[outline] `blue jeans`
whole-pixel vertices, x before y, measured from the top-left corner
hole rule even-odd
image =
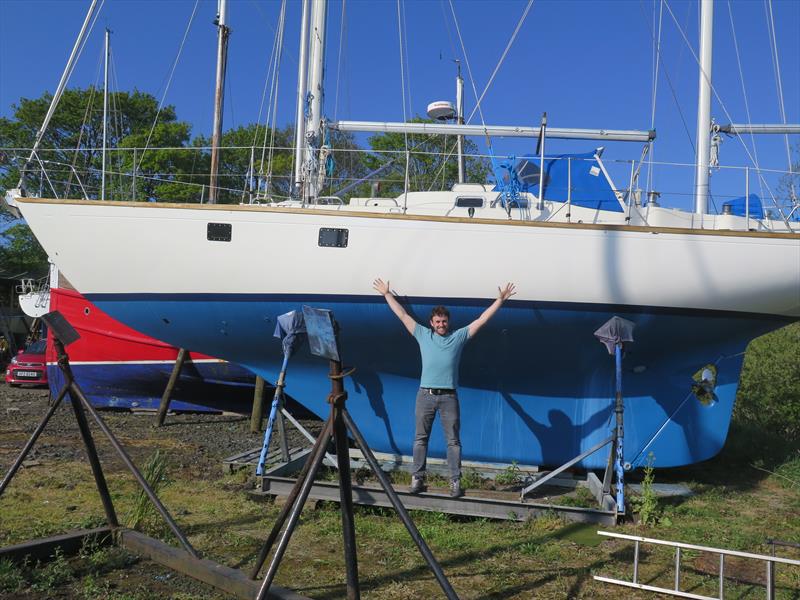
[[[413,447],[413,475],[419,477],[425,477],[428,442],[435,416],[438,410],[447,446],[447,460],[451,479],[459,479],[461,474],[460,412],[458,398],[456,393],[436,395],[431,394],[427,389],[421,388],[418,392],[416,399],[415,414],[415,435]]]

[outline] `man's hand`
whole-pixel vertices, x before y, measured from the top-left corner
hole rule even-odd
[[[501,301],[505,301],[510,297],[516,294],[515,284],[508,282],[504,288],[498,287],[498,297]]]
[[[383,296],[392,311],[400,320],[412,336],[416,327],[416,322],[404,309],[398,302],[390,290],[389,281],[384,282],[381,278],[376,278],[373,282],[373,288]]]
[[[503,303],[503,302],[516,293],[515,285],[509,282],[503,287],[498,287],[498,295],[496,300],[482,313],[480,317],[468,325],[469,337],[473,337],[492,317],[497,311]]]
[[[390,290],[389,281],[384,283],[382,279],[376,278],[373,282],[373,287],[380,295],[385,296]]]

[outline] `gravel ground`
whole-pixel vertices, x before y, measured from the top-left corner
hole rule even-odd
[[[170,464],[179,468],[191,467],[197,475],[219,475],[223,459],[261,445],[264,433],[251,434],[249,417],[229,414],[168,414],[164,427],[154,428],[155,414],[151,412],[136,413],[105,410],[100,414],[139,465],[152,451],[142,440],[170,442]],[[3,383],[0,387],[0,461],[0,467],[4,472],[11,465],[47,410],[49,399],[48,389],[13,387]],[[85,452],[70,405],[65,402],[56,411],[26,461],[79,460],[85,459]],[[307,440],[288,423],[287,432],[290,447],[308,445]],[[317,421],[303,420],[302,424],[312,432],[316,432],[321,424]],[[94,438],[105,438],[90,417]],[[277,436],[273,435],[272,448],[277,449]]]

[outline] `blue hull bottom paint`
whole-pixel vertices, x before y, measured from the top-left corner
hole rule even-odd
[[[726,439],[746,344],[752,339],[789,321],[765,316],[717,312],[521,302],[510,301],[464,350],[460,374],[461,428],[464,459],[548,465],[560,465],[611,435],[614,391],[614,359],[592,333],[614,314],[635,322],[634,343],[628,348],[623,365],[623,394],[625,398],[625,459],[638,467],[653,453],[656,467],[680,466],[708,459],[720,451]],[[340,346],[344,364],[357,367],[355,374],[346,381],[349,409],[373,450],[411,455],[414,426],[414,402],[421,369],[417,346],[380,297],[305,297],[190,295],[91,296],[91,300],[114,317],[158,339],[245,365],[269,381],[276,381],[282,358],[280,343],[273,336],[276,316],[305,304],[332,309],[341,326]],[[288,362],[287,392],[318,416],[328,415],[328,362],[310,355],[305,347]],[[691,393],[692,374],[709,363],[717,366],[717,404],[704,406]],[[474,320],[487,305],[487,301],[447,300],[453,328]],[[429,311],[439,300],[407,299],[406,308],[420,322],[427,322]],[[439,426],[435,425],[429,449],[430,456],[445,457],[445,445]],[[608,451],[602,450],[580,462],[581,467],[597,469],[606,467]]]
[[[71,366],[75,379],[92,404],[97,407],[123,409],[158,409],[161,398],[173,368],[171,363],[142,364],[138,363],[115,363],[111,364],[76,364]],[[254,383],[254,375],[242,367],[228,363],[186,363],[172,396],[169,409],[176,411],[209,412],[227,411],[249,413],[252,407]],[[48,364],[48,376],[51,393],[57,394],[64,382],[63,374],[57,366]]]

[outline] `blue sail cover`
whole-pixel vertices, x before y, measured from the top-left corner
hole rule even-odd
[[[544,200],[566,202],[570,175],[568,171],[571,170],[572,204],[592,209],[624,212],[597,160],[596,151],[586,153],[558,155],[544,158]],[[540,156],[527,155],[522,157],[509,174],[493,189],[500,192],[511,183],[519,185],[519,190],[538,197],[539,191],[539,174]]]
[[[725,206],[731,206],[731,214],[739,216],[745,216],[748,209],[746,201],[747,197],[744,196],[724,202],[723,205],[723,212]],[[751,193],[749,196],[749,218],[764,219],[764,212],[761,200],[757,194]]]

